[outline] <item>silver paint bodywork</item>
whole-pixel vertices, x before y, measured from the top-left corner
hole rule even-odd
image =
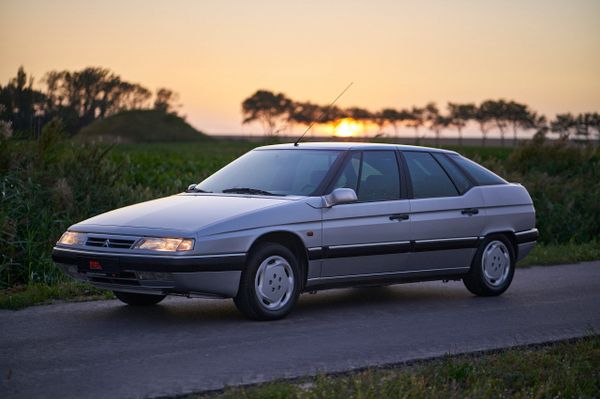
[[[109,255],[158,259],[176,258],[206,260],[247,255],[255,242],[267,234],[280,233],[290,234],[303,244],[306,254],[306,272],[305,291],[340,284],[354,284],[374,279],[394,282],[398,279],[423,279],[457,277],[468,272],[476,249],[476,244],[458,248],[455,244],[476,242],[489,234],[502,233],[515,237],[535,230],[535,211],[531,199],[524,186],[509,183],[492,186],[475,186],[462,195],[452,197],[347,203],[332,206],[325,197],[284,197],[238,194],[183,193],[122,208],[96,216],[71,226],[68,230],[86,233],[90,236],[137,239],[144,236],[194,238],[196,243],[192,252],[164,255],[145,250],[56,245],[55,250],[72,251],[87,257]],[[145,280],[139,270],[132,274],[132,282],[93,281],[93,275],[81,273],[75,266],[58,263],[73,278],[89,281],[101,288],[132,292],[232,297],[236,295],[242,270],[234,270],[163,273]],[[355,143],[303,143],[297,148],[355,150],[386,149],[453,153],[449,151],[419,147]],[[518,259],[522,259],[534,247],[534,241],[515,244]],[[391,220],[389,215],[408,214],[408,220]],[[466,215],[461,212],[466,208],[477,208],[478,214]],[[434,244],[438,246],[435,250],[414,250]],[[290,144],[269,147],[294,149]],[[378,253],[370,254],[370,248],[378,248]],[[330,257],[326,253],[339,253],[343,255]]]

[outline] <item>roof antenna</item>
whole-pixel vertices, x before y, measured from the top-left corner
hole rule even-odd
[[[310,124],[301,136],[294,142],[294,146],[298,146],[300,141],[312,127],[312,126],[323,118],[323,116],[327,115],[331,108],[337,101],[353,84],[353,82],[351,82],[324,110],[320,113],[319,117],[312,121]]]

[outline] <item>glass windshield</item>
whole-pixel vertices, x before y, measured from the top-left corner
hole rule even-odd
[[[254,150],[244,155],[215,173],[197,185],[196,190],[215,193],[233,193],[259,195],[276,195],[280,196],[293,195],[307,196],[312,194],[322,182],[332,165],[340,155],[341,151],[325,150],[302,150],[298,149],[288,150],[275,149],[271,150]]]

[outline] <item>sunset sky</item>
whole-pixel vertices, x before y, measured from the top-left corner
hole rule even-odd
[[[39,80],[46,71],[101,66],[110,68],[124,78],[152,89],[164,86],[179,92],[182,111],[192,125],[209,133],[260,133],[260,126],[241,126],[240,103],[259,88],[283,92],[293,99],[328,103],[351,81],[355,83],[338,104],[343,107],[360,106],[375,110],[387,106],[400,108],[434,101],[443,106],[449,101],[478,101],[488,98],[506,98],[528,103],[533,109],[551,116],[558,112],[600,111],[600,0],[410,1],[224,1],[148,1],[0,0],[0,82],[5,85],[21,64]]]

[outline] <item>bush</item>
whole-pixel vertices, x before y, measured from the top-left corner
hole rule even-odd
[[[53,283],[63,278],[52,262],[50,256],[52,246],[70,224],[124,204],[142,199],[123,183],[127,165],[123,163],[118,164],[107,157],[108,148],[71,143],[63,136],[61,123],[54,121],[45,126],[39,141],[25,142],[5,140],[0,142],[0,184],[2,203],[0,210],[0,287],[32,282]]]
[[[600,153],[598,149],[570,144],[562,141],[548,142],[532,141],[514,150],[505,164],[492,160],[486,161],[486,166],[496,171],[510,180],[519,182],[527,188],[534,202],[536,208],[537,226],[540,232],[540,241],[544,243],[585,243],[600,237],[600,163]]]

